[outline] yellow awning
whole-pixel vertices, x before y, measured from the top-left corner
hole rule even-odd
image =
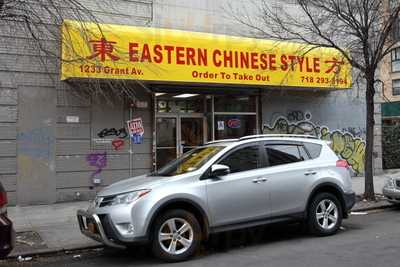
[[[84,23],[75,21],[65,20],[62,27],[62,60],[61,79],[78,78],[130,79],[138,80],[174,82],[207,83],[304,87],[338,89],[350,88],[352,84],[351,73],[351,66],[337,50],[329,48],[315,48],[311,46],[298,43],[280,42],[268,40],[165,29],[106,24]]]

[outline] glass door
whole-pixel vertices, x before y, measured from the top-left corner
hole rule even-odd
[[[158,117],[156,120],[156,140],[157,144],[156,149],[156,160],[157,168],[164,166],[164,165],[177,157],[177,117]]]
[[[163,116],[157,117],[156,122],[157,131],[156,132],[156,159],[157,169],[163,166],[167,163],[175,159],[184,153],[203,144],[205,142],[204,135],[205,122],[203,117],[187,116],[182,116],[178,115],[174,116],[167,116]]]
[[[181,145],[179,153],[182,154],[192,149],[204,144],[204,117],[180,117],[180,143]]]

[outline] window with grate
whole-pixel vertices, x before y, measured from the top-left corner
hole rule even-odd
[[[399,72],[400,70],[400,47],[396,48],[394,48],[391,52],[391,64],[392,72]]]
[[[397,80],[392,80],[392,95],[400,95],[400,79],[395,79]]]

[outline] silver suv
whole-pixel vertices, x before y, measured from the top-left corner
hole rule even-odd
[[[326,142],[312,137],[288,135],[259,135],[243,137],[239,139],[214,141],[192,150],[153,173],[124,180],[111,185],[99,192],[87,211],[78,210],[78,220],[82,233],[111,247],[124,248],[127,244],[140,242],[149,243],[155,256],[167,261],[177,261],[184,260],[194,254],[199,247],[201,241],[207,239],[210,234],[225,231],[284,221],[303,221],[311,233],[321,236],[331,235],[337,232],[342,222],[342,218],[347,218],[349,211],[355,203],[355,195],[352,189],[351,178],[347,162],[338,158]]]

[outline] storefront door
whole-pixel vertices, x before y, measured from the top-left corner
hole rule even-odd
[[[205,118],[201,115],[176,115],[174,116],[165,114],[157,116],[156,121],[156,134],[157,138],[156,151],[156,159],[157,169],[188,151],[201,145],[205,142]]]

